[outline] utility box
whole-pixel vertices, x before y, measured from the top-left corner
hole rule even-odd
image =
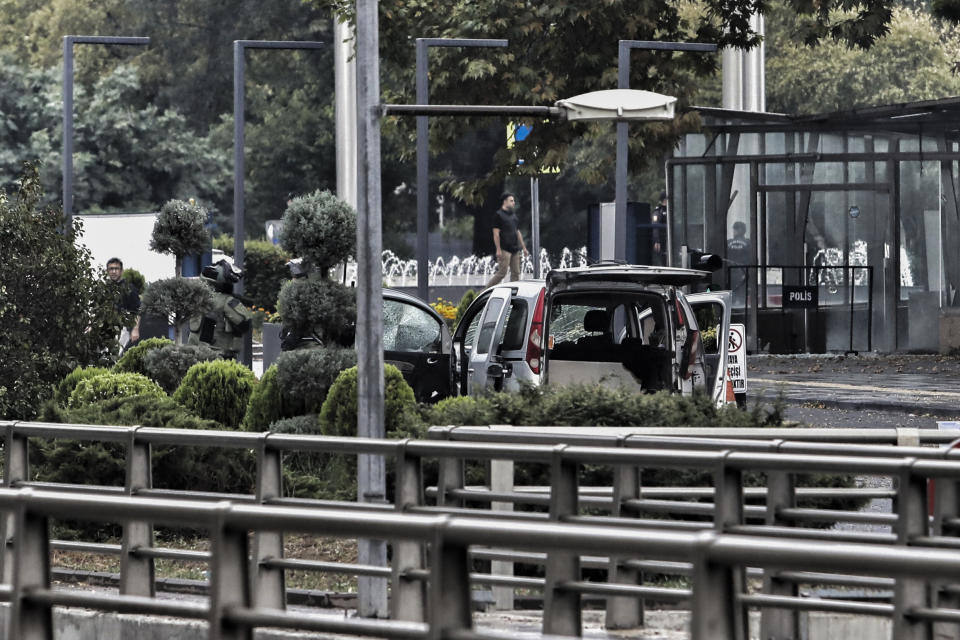
[[[960,350],[960,307],[945,307],[940,310],[939,323],[939,353],[946,354]]]

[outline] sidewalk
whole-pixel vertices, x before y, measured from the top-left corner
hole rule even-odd
[[[788,404],[804,404],[853,410],[872,410],[899,411],[960,418],[960,358],[937,355],[884,355],[870,354],[854,356],[827,354],[803,354],[793,356],[771,355],[748,355],[748,396],[751,400],[762,397],[772,401],[781,396]]]

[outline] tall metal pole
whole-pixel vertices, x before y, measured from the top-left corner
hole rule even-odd
[[[540,268],[540,218],[539,195],[539,176],[534,176],[530,178],[531,190],[531,253],[534,279],[538,279],[541,277]]]
[[[383,438],[385,434],[384,415],[382,280],[381,174],[379,105],[380,101],[379,69],[378,0],[356,0],[357,59],[358,182],[357,265],[357,319],[356,346],[358,363],[358,433],[360,437]],[[385,469],[383,456],[359,455],[358,460],[358,500],[362,502],[381,502],[385,500]],[[387,581],[362,576],[358,581],[358,613],[364,617],[388,617]],[[360,539],[358,543],[359,563],[386,567],[386,545],[384,540]]]
[[[147,45],[150,41],[150,37],[127,37],[83,36],[69,35],[63,37],[63,53],[64,57],[63,80],[63,149],[62,203],[68,229],[72,226],[73,208],[73,135],[74,131],[73,122],[73,111],[74,67],[73,44],[125,45]]]
[[[417,267],[417,296],[426,301],[429,297],[429,243],[428,239],[429,227],[429,157],[428,116],[417,116],[417,240],[416,245]],[[416,100],[418,105],[429,105],[428,72],[428,55],[429,47],[504,47],[508,45],[508,40],[497,39],[417,38],[416,43]]]
[[[357,179],[356,173],[357,163],[357,119],[356,96],[356,61],[354,57],[354,29],[349,23],[337,20],[334,30],[335,74],[336,162],[337,196],[355,208],[358,206]]]
[[[615,202],[615,244],[614,257],[618,260],[626,260],[627,212],[628,143],[628,123],[618,121],[616,139]],[[630,89],[630,53],[632,49],[705,52],[713,52],[717,50],[717,46],[713,44],[620,40],[618,52],[618,89]]]
[[[245,51],[252,48],[293,50],[300,49],[318,49],[324,44],[317,41],[270,41],[238,40],[233,42],[234,74],[234,193],[233,201],[234,209],[234,264],[241,269],[245,260],[245,208],[244,187],[245,165],[245,135],[244,131],[245,117]],[[251,337],[248,333],[241,351],[241,361],[249,367],[252,363],[252,352]],[[234,292],[240,296],[245,291],[242,278],[235,286]]]

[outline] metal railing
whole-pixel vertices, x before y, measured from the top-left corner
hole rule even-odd
[[[860,447],[841,444],[740,442],[728,441],[685,441],[684,450],[656,448],[654,439],[619,438],[620,447],[485,442],[385,441],[350,438],[27,423],[0,423],[6,430],[6,486],[27,486],[28,438],[69,438],[127,443],[126,487],[56,487],[77,490],[136,496],[191,497],[193,502],[175,502],[185,507],[205,507],[196,500],[220,497],[151,489],[150,446],[155,445],[187,445],[254,448],[258,452],[257,494],[234,498],[274,506],[338,507],[359,515],[387,515],[393,509],[414,514],[479,517],[500,523],[501,528],[546,526],[550,521],[586,526],[601,526],[617,535],[642,527],[658,530],[662,537],[713,532],[760,536],[772,542],[779,537],[818,539],[843,544],[868,542],[878,545],[958,547],[957,538],[942,534],[960,529],[955,484],[960,477],[960,453],[920,447]],[[386,455],[394,459],[397,476],[394,506],[282,499],[282,454],[286,451]],[[342,566],[283,558],[283,526],[254,531],[250,573],[256,575],[250,598],[256,607],[281,610],[285,607],[284,572],[290,568],[340,571],[395,579],[393,605],[397,617],[423,619],[428,601],[397,579],[398,570],[423,577],[423,551],[419,544],[394,547],[394,567]],[[696,576],[696,566],[657,558],[641,561],[635,556],[618,556],[614,548],[595,544],[609,555],[576,557],[576,593],[609,596],[608,614],[617,627],[642,621],[641,598],[664,601],[688,600],[689,590],[643,586],[642,572],[681,572]],[[884,475],[897,479],[894,489],[875,494],[894,498],[894,513],[872,514],[797,507],[797,501],[810,496],[840,496],[836,491],[799,490],[794,475],[819,471]],[[154,547],[151,518],[126,518],[121,546],[84,544],[83,549],[121,554],[121,594],[149,599],[154,595],[153,564],[156,557],[216,560],[209,554]],[[801,583],[893,585],[889,578],[878,581],[836,573],[844,566],[837,565],[831,575],[814,575],[808,571],[765,575],[765,593],[739,599],[745,604],[764,606],[764,627],[796,625],[795,610],[813,605],[800,603],[796,586]],[[550,495],[540,496],[528,492],[477,490],[463,486],[464,460],[509,460],[550,465]],[[678,500],[659,500],[670,495],[662,488],[658,496],[639,485],[640,468],[651,467],[702,469],[713,474],[714,487],[699,494],[681,491]],[[609,465],[617,471],[607,496],[579,490],[578,469],[585,464]],[[557,562],[569,569],[570,556],[489,550],[475,550],[474,557],[544,563],[548,571]],[[20,551],[15,517],[8,515],[4,523],[3,581],[11,581]],[[543,585],[546,603],[552,600],[550,579],[470,574],[465,581],[528,588]],[[836,532],[800,526],[813,520],[841,520],[890,526],[891,533]],[[441,459],[435,506],[425,504],[422,460]],[[743,504],[752,492],[742,485],[747,471],[767,474],[766,505]],[[508,513],[466,508],[467,503],[488,505],[494,501],[547,506],[548,513],[516,512]],[[581,565],[609,567],[608,584],[580,584]],[[938,518],[930,530],[925,498],[929,478],[937,478]],[[579,605],[574,621],[571,617],[550,632],[577,634],[579,630]],[[685,520],[642,519],[638,516],[648,511],[685,516]],[[853,603],[824,602],[821,606],[869,612]],[[946,591],[936,589],[923,603],[931,608]],[[582,514],[582,509],[608,509],[613,517]],[[713,497],[713,503],[690,503],[690,497]],[[574,615],[554,611],[544,619]],[[764,525],[750,524],[747,518],[763,518]],[[666,437],[658,446],[678,446]],[[467,429],[447,432],[472,437]]]
[[[469,548],[478,544],[547,551],[543,634],[579,635],[581,631],[581,594],[594,592],[622,597],[665,596],[659,588],[591,583],[581,579],[579,556],[599,547],[621,557],[652,557],[691,563],[691,588],[670,590],[691,602],[691,639],[696,640],[746,640],[746,607],[844,612],[893,618],[895,638],[921,638],[932,621],[960,621],[957,607],[931,607],[922,595],[934,582],[952,580],[960,571],[960,551],[953,549],[916,549],[893,545],[858,545],[725,534],[680,532],[664,535],[663,529],[510,522],[491,519],[363,512],[349,510],[196,503],[128,497],[84,496],[54,492],[0,489],[0,510],[13,512],[19,535],[12,581],[0,583],[0,599],[12,602],[6,636],[20,640],[53,640],[52,608],[58,606],[207,620],[210,639],[252,639],[256,627],[295,629],[392,638],[503,638],[502,634],[474,630],[470,598]],[[53,590],[49,567],[49,519],[75,517],[79,512],[89,519],[106,522],[137,520],[204,527],[211,537],[210,599],[205,602],[165,601],[150,597]],[[249,532],[266,530],[309,533],[340,537],[376,536],[394,543],[393,598],[421,600],[425,606],[400,612],[426,611],[422,619],[367,620],[283,610],[257,604],[253,594],[260,578],[246,559],[252,555]],[[847,571],[891,578],[896,584],[894,603],[830,602],[747,592],[742,576],[747,566],[779,571]],[[396,548],[421,549],[430,545],[430,567],[404,553],[396,556]]]

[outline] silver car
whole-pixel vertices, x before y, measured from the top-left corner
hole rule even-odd
[[[482,292],[466,311],[453,336],[454,386],[461,395],[476,395],[492,390],[517,391],[525,384],[599,384],[648,392],[667,390],[689,395],[697,391],[709,393],[718,405],[734,400],[727,369],[731,298],[729,292],[685,294],[682,288],[709,279],[709,272],[688,269],[602,264],[588,267],[550,271],[545,280],[527,280],[496,285]]]

